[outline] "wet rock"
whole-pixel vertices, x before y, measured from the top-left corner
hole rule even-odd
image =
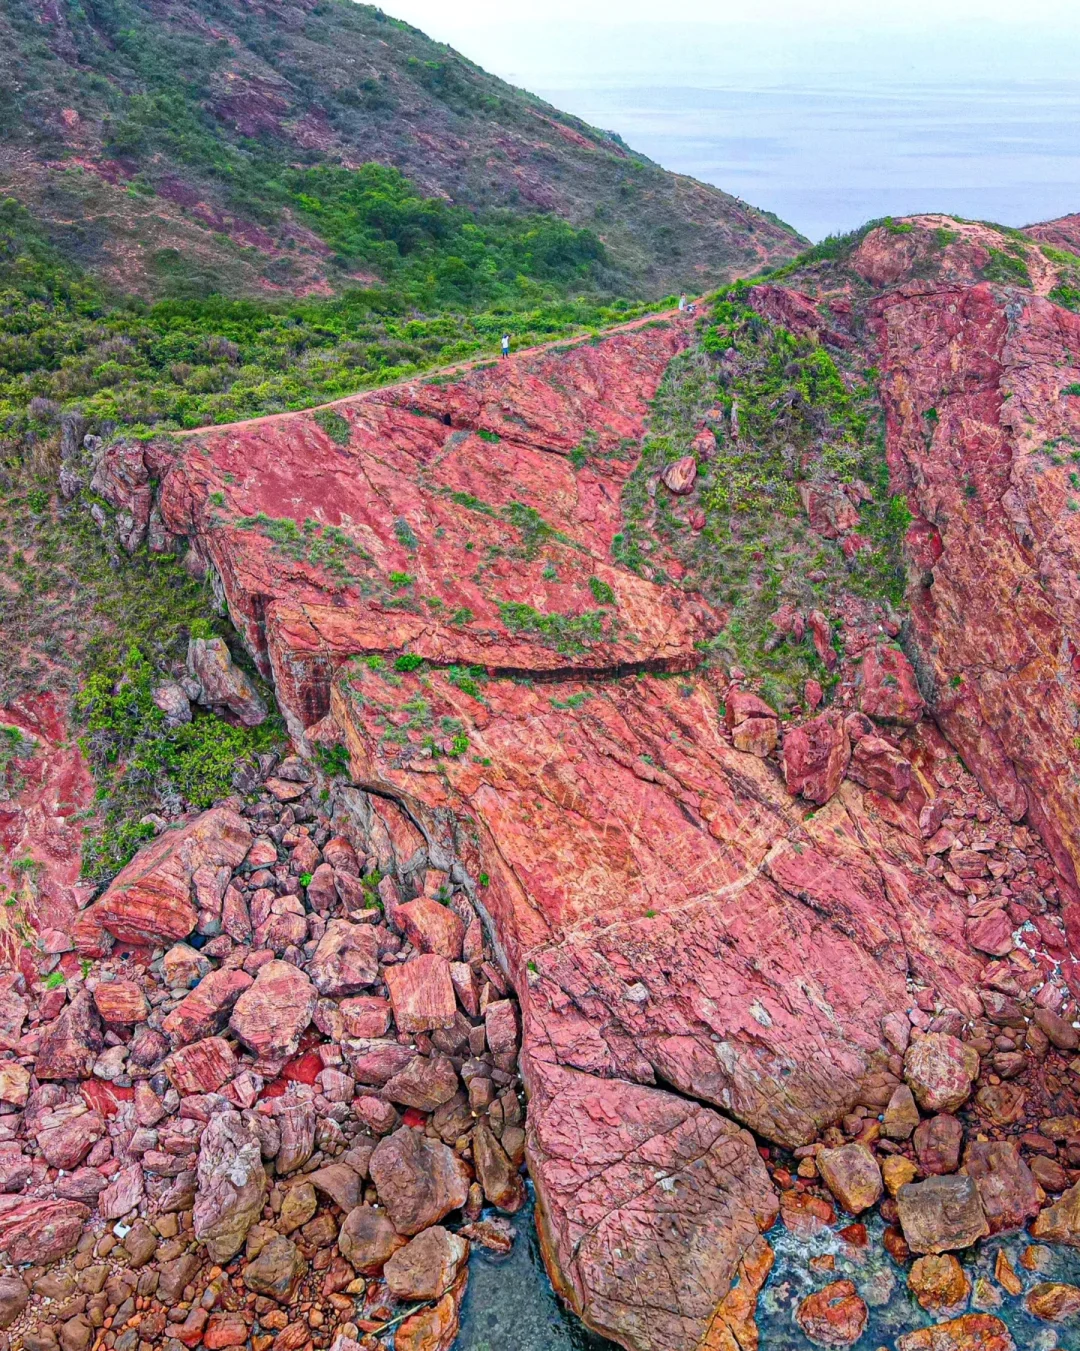
[[[956,1175],[947,1177],[933,1177],[901,1187],[896,1198],[905,1240],[912,1251],[921,1254],[934,1254],[965,1248],[989,1233],[975,1181],[967,1176]]]
[[[224,640],[218,637],[190,639],[187,658],[188,669],[203,689],[198,702],[211,707],[229,709],[246,727],[260,725],[267,717],[267,707],[248,676],[234,663]]]
[[[964,1171],[976,1181],[982,1206],[991,1234],[1022,1228],[1027,1220],[1038,1214],[1040,1201],[1037,1186],[1031,1171],[1012,1141],[975,1142],[969,1143],[964,1156]]]
[[[995,1257],[994,1278],[1007,1293],[1015,1297],[1022,1293],[1023,1285],[1004,1248],[1000,1248]]]
[[[795,1320],[809,1341],[815,1346],[828,1347],[845,1347],[853,1345],[862,1334],[868,1320],[868,1308],[856,1291],[851,1281],[841,1279],[802,1299],[795,1312]]]
[[[979,1056],[974,1049],[945,1033],[927,1033],[909,1047],[904,1058],[904,1076],[921,1108],[929,1112],[954,1112],[966,1102],[979,1071]]]
[[[209,810],[180,828],[167,830],[145,846],[115,878],[101,898],[86,911],[93,921],[122,941],[153,944],[170,943],[187,937],[194,930],[198,916],[191,898],[193,875],[200,866],[236,868],[246,855],[252,839],[248,823],[231,808],[221,806]]]
[[[1080,1182],[1065,1192],[1055,1204],[1043,1208],[1036,1217],[1030,1228],[1033,1237],[1050,1242],[1060,1243],[1080,1248]]]
[[[469,1176],[463,1164],[442,1142],[424,1137],[407,1127],[403,1127],[377,1144],[368,1166],[380,1200],[397,1232],[410,1236],[439,1221],[452,1211],[463,1206],[468,1194]]]
[[[400,1300],[438,1300],[455,1281],[468,1262],[469,1242],[441,1226],[436,1225],[423,1231],[391,1256],[385,1265],[384,1278],[393,1296]]]
[[[882,1133],[886,1138],[897,1141],[907,1140],[920,1123],[920,1116],[911,1090],[907,1084],[901,1084],[895,1089],[883,1114]]]
[[[909,1289],[924,1309],[936,1315],[949,1311],[956,1311],[965,1303],[970,1292],[970,1282],[956,1258],[950,1254],[920,1256],[914,1263],[908,1276]]]
[[[260,1216],[266,1192],[266,1179],[258,1138],[245,1126],[238,1112],[229,1111],[212,1115],[202,1135],[198,1163],[198,1187],[194,1207],[194,1230],[196,1237],[205,1244],[210,1259],[220,1265],[240,1251],[249,1230]]]
[[[353,924],[346,920],[336,919],[329,921],[307,968],[312,984],[319,993],[328,996],[355,995],[379,979],[378,936],[371,924]]]
[[[400,1324],[395,1335],[394,1351],[450,1351],[457,1337],[460,1324],[460,1309],[468,1279],[467,1268],[462,1271],[454,1285],[433,1307],[411,1315]]]
[[[969,1313],[947,1322],[903,1334],[896,1339],[896,1351],[1017,1351],[1016,1345],[1006,1325],[995,1316],[982,1313]]]
[[[928,1175],[941,1175],[955,1172],[958,1168],[963,1139],[963,1127],[957,1118],[947,1113],[941,1113],[920,1123],[914,1132],[913,1141],[920,1168]]]
[[[1034,1316],[1044,1321],[1061,1322],[1074,1317],[1080,1312],[1080,1290],[1075,1285],[1051,1282],[1036,1284],[1028,1293],[1024,1302],[1025,1308]]]
[[[890,1195],[895,1197],[900,1188],[916,1179],[918,1170],[911,1160],[901,1155],[892,1155],[886,1157],[882,1163],[882,1173],[884,1184]]]
[[[523,1180],[503,1149],[485,1124],[481,1122],[475,1128],[472,1135],[474,1165],[485,1196],[489,1203],[508,1213],[514,1213],[524,1205],[526,1197]]]
[[[290,1302],[306,1270],[306,1264],[294,1243],[284,1236],[278,1235],[271,1238],[261,1249],[257,1257],[245,1266],[243,1272],[244,1285],[255,1293],[285,1303]]]
[[[396,1025],[402,1032],[422,1032],[453,1026],[456,1013],[456,1002],[447,959],[434,954],[418,956],[403,964],[386,968],[385,976]]]
[[[29,1263],[46,1264],[73,1250],[82,1236],[90,1211],[86,1206],[76,1202],[0,1195],[0,1251],[6,1252],[9,1261],[15,1264]]]
[[[843,1208],[851,1214],[856,1215],[876,1204],[882,1193],[882,1175],[876,1160],[866,1145],[852,1143],[836,1149],[822,1150],[816,1157],[816,1164],[822,1180]]]
[[[229,1029],[257,1056],[271,1060],[284,1059],[296,1053],[300,1036],[310,1023],[318,994],[306,974],[288,962],[272,960],[259,968],[254,983],[238,997],[230,1018]]]
[[[99,1015],[90,993],[84,990],[79,992],[46,1032],[35,1065],[35,1073],[40,1080],[54,1080],[84,1078],[89,1076],[104,1044]]]
[[[817,805],[823,805],[834,796],[847,769],[850,757],[850,748],[841,713],[831,710],[785,733],[783,748],[784,774],[788,792],[801,795]]]

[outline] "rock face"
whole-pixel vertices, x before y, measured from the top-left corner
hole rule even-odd
[[[899,1086],[899,1064],[881,1020],[908,1016],[914,988],[960,1019],[977,1015],[985,956],[972,945],[966,885],[976,864],[923,849],[950,811],[942,749],[919,720],[924,707],[912,666],[879,635],[862,654],[846,719],[837,707],[783,732],[783,781],[772,756],[781,721],[769,706],[746,708],[700,664],[697,645],[722,626],[705,605],[608,562],[622,525],[618,499],[629,467],[614,452],[644,431],[645,403],[686,334],[676,324],[442,383],[387,390],[342,404],[350,442],[335,446],[309,414],[205,434],[179,456],[163,484],[162,514],[219,573],[232,615],[297,734],[346,742],[353,779],[404,805],[401,851],[455,860],[477,889],[522,1004],[521,1062],[531,1095],[527,1153],[544,1215],[545,1247],[558,1286],[594,1327],[632,1347],[696,1345],[758,1237],[742,1223],[711,1254],[703,1277],[696,1246],[682,1250],[672,1274],[657,1273],[644,1238],[620,1268],[612,1237],[575,1243],[588,1226],[565,1187],[566,1159],[616,1190],[609,1161],[626,1157],[622,1110],[720,1131],[709,1105],[786,1147],[805,1144],[857,1106],[880,1113]],[[386,968],[387,993],[399,1032],[452,1038],[457,1006],[476,995],[459,971],[456,925],[437,928],[413,890],[400,907],[410,941],[425,954]],[[926,1029],[911,1043],[909,1083],[924,1111],[952,1111],[969,1096],[979,1059],[931,1055],[953,1035]],[[728,1187],[757,1196],[748,1212],[766,1213],[752,1151],[737,1149],[739,1181],[679,1191],[679,1222],[709,1227],[732,1205]],[[355,1081],[383,1090],[411,1061],[374,1024],[342,1044]],[[546,1128],[565,1095],[600,1104],[577,1157]],[[319,522],[317,548],[284,550],[261,524],[289,501],[296,521]],[[636,1291],[670,1280],[670,1327],[652,1328]],[[838,631],[815,609],[807,631],[829,671],[840,661]],[[367,1093],[363,1117],[389,1130],[384,1099]],[[597,449],[577,470],[571,455],[585,439]],[[523,671],[548,677],[541,688],[509,679]],[[612,1225],[641,1222],[614,1208]],[[487,549],[499,567],[475,566]]]

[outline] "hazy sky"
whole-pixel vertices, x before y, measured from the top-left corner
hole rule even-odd
[[[620,132],[630,144],[667,167],[709,181],[778,214],[814,239],[880,215],[934,208],[1019,226],[1080,208],[1080,0],[909,0],[888,11],[874,0],[602,0],[384,0],[384,7],[492,71],[599,126]]]

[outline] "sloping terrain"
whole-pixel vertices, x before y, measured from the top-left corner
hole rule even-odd
[[[200,287],[234,294],[325,293],[385,276],[385,249],[363,247],[340,217],[341,196],[353,172],[372,162],[401,170],[417,195],[477,211],[534,218],[532,247],[552,257],[577,250],[583,263],[604,254],[606,262],[591,280],[610,294],[656,296],[681,288],[703,288],[791,257],[801,241],[790,229],[723,192],[659,168],[618,140],[483,72],[465,58],[377,9],[340,0],[283,5],[191,0],[183,4],[105,0],[86,6],[37,0],[6,0],[0,15],[0,192],[14,196],[46,223],[53,242],[119,291],[147,296]],[[402,218],[389,252],[412,247],[417,222]],[[551,232],[542,222],[553,217],[589,234]],[[384,200],[381,223],[396,210]]]

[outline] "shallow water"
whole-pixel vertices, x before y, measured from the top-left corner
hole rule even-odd
[[[777,1259],[758,1305],[759,1351],[815,1351],[793,1320],[794,1310],[804,1296],[834,1280],[850,1279],[870,1309],[869,1323],[854,1351],[893,1348],[897,1335],[933,1323],[908,1292],[904,1271],[891,1261],[881,1244],[882,1222],[876,1216],[868,1222],[871,1244],[862,1252],[847,1246],[831,1228],[809,1239],[798,1238],[778,1224],[768,1235]],[[519,1234],[511,1253],[502,1259],[474,1249],[457,1351],[613,1351],[613,1344],[588,1332],[579,1321],[561,1307],[544,1270],[534,1224],[532,1183],[528,1207],[512,1220]],[[983,1244],[977,1251],[957,1254],[976,1290],[967,1311],[986,1311],[1003,1319],[1012,1332],[1018,1351],[1080,1351],[1080,1319],[1055,1327],[1031,1317],[1023,1308],[1023,1297],[1009,1298],[991,1279],[997,1250],[1004,1247],[1027,1289],[1044,1280],[1080,1284],[1080,1252],[1060,1247],[1040,1247],[1044,1266],[1032,1274],[1020,1267],[1019,1257],[1031,1241],[1024,1235],[1013,1235]],[[830,1272],[812,1272],[810,1259],[832,1254],[836,1268]]]

